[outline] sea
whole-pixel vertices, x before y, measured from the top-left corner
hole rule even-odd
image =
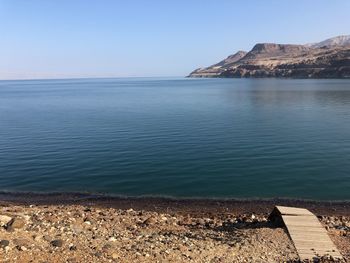
[[[93,79],[11,80],[0,82],[0,192],[75,192],[130,196],[163,196],[180,198],[284,198],[322,200],[350,200],[350,80],[327,79],[208,79],[174,78],[97,78]]]

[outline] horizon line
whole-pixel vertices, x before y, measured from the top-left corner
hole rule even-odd
[[[70,80],[89,79],[117,79],[136,78],[186,78],[186,76],[125,76],[123,77],[74,77],[50,78],[31,78],[7,79],[0,79],[0,81],[18,81],[45,80]]]

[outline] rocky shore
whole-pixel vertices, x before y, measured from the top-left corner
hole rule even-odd
[[[232,201],[230,206],[230,201],[206,201],[193,200],[141,199],[131,199],[123,198],[111,200],[81,200],[63,204],[53,204],[48,197],[45,205],[43,199],[37,197],[36,202],[33,198],[25,201],[0,201],[0,254],[1,262],[165,262],[298,262],[296,251],[285,229],[268,221],[268,213],[262,210],[271,208],[266,204],[273,201]],[[335,243],[344,256],[344,262],[350,259],[350,212],[348,204],[340,203],[332,206],[336,210],[327,208],[329,204],[321,204],[309,203],[314,209]],[[172,202],[182,203],[183,205],[167,207]],[[205,202],[207,202],[207,209],[200,209]],[[332,260],[325,258],[321,262],[332,262]]]
[[[205,68],[199,68],[190,73],[188,77],[205,77],[228,78],[310,78],[350,78],[350,36],[338,36],[318,43],[302,45],[288,44],[262,43],[257,44],[248,52],[240,51],[213,65]]]

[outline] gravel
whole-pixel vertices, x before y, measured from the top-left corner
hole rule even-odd
[[[5,262],[160,262],[292,262],[297,261],[297,255],[295,249],[284,228],[276,226],[267,220],[268,214],[251,213],[241,214],[230,213],[202,216],[174,212],[166,213],[151,211],[79,205],[3,205],[1,209],[0,216],[7,216],[12,219],[0,228],[0,258]],[[349,217],[329,217],[320,217],[321,222],[328,228],[329,234],[346,258],[350,260],[349,251],[350,246],[349,223]],[[11,232],[7,231],[8,226],[12,227]]]

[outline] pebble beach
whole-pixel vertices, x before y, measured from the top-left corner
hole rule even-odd
[[[207,201],[207,209],[200,209],[205,201],[191,201],[147,199],[120,199],[110,200],[69,202],[64,204],[53,204],[54,198],[45,198],[39,198],[20,202],[6,200],[0,202],[0,254],[1,262],[126,262],[298,262],[298,256],[285,228],[268,221],[268,213],[262,210],[270,208],[266,202],[242,202],[236,202],[222,201]],[[343,262],[350,260],[350,216],[348,207],[343,204],[338,204],[337,210],[327,210],[327,205],[308,204],[318,208],[317,216],[344,257]],[[332,258],[325,257],[314,262],[335,262]],[[169,203],[178,203],[170,208]]]

